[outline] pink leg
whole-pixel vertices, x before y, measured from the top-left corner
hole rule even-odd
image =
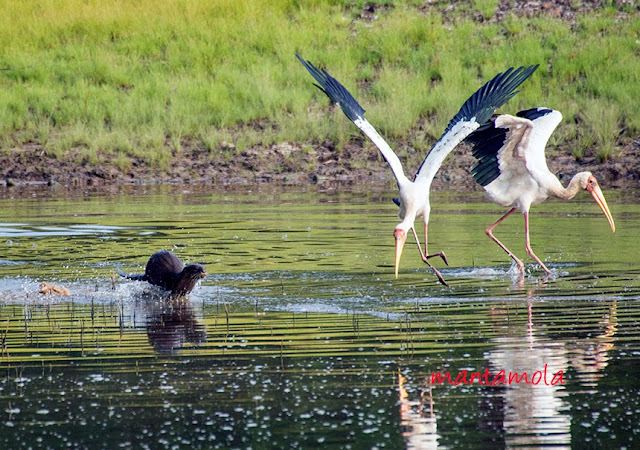
[[[529,229],[529,215],[528,211],[524,213],[525,226],[526,242],[526,251],[549,275],[551,272],[539,258],[535,254],[531,248],[530,244]]]
[[[432,254],[428,254],[428,224],[426,223],[424,224],[425,244],[425,249],[424,254],[426,259],[429,259],[435,257],[439,257],[444,261],[446,265],[448,265],[448,261],[444,252],[443,251],[436,253]]]
[[[431,269],[435,274],[443,285],[448,286],[448,285],[444,279],[439,271],[428,262],[428,259],[423,252],[416,232],[414,228],[413,227],[411,228],[422,259]]]
[[[504,220],[510,215],[518,209],[515,207],[511,209],[499,219],[485,231],[488,236],[497,244],[514,260],[517,265],[520,272],[523,273],[524,271],[524,266],[521,260],[520,260],[503,244],[493,235],[493,230]]]

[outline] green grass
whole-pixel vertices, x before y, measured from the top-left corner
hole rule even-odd
[[[351,139],[360,138],[358,131],[312,85],[312,79],[293,55],[296,51],[331,73],[349,88],[368,112],[368,119],[395,145],[410,142],[429,148],[464,100],[486,80],[511,65],[541,63],[541,68],[505,110],[511,112],[538,105],[561,110],[565,119],[551,143],[571,145],[576,158],[590,153],[602,159],[615,157],[617,144],[640,135],[640,19],[636,11],[622,18],[612,6],[580,17],[575,27],[552,18],[519,18],[511,15],[501,23],[476,21],[461,14],[443,16],[437,8],[426,12],[416,7],[422,2],[381,2],[371,23],[360,17],[364,1],[230,0],[119,1],[71,0],[63,2],[6,0],[0,22],[0,150],[5,151],[28,144],[42,145],[47,153],[60,156],[73,150],[88,162],[110,161],[119,168],[128,168],[127,158],[138,158],[155,167],[164,167],[189,144],[213,154],[285,142],[314,143],[330,140],[339,148]],[[496,9],[496,0],[470,0],[470,8],[488,19]],[[422,160],[423,151],[407,152],[408,159]]]
[[[484,19],[488,19],[493,16],[497,9],[499,4],[499,0],[472,0],[472,4],[474,8],[479,12]]]

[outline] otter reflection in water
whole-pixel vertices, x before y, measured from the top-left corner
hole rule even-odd
[[[160,299],[152,296],[145,301],[146,317],[146,330],[149,341],[156,351],[163,353],[171,353],[177,351],[186,344],[199,344],[205,342],[207,337],[204,327],[197,319],[192,304],[186,297],[173,295]]]
[[[190,264],[185,267],[181,261],[171,252],[167,250],[163,250],[153,254],[147,263],[144,274],[127,274],[117,268],[119,275],[134,280],[141,281],[145,281],[169,291],[176,296],[183,296],[189,294],[193,289],[198,281],[207,275],[205,267],[199,264]]]

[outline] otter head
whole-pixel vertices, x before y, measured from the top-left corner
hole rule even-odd
[[[198,281],[205,277],[207,274],[205,267],[200,264],[189,264],[176,276],[176,283],[172,293],[175,295],[187,295],[192,291]]]

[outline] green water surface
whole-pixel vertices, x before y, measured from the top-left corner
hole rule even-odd
[[[588,194],[569,202],[550,201],[532,211],[532,247],[554,273],[548,278],[525,256],[522,216],[509,218],[495,234],[528,264],[525,278],[519,281],[506,255],[489,240],[483,230],[504,212],[476,194],[434,193],[429,251],[445,250],[451,266],[432,259],[451,287],[442,286],[419,258],[411,237],[407,243],[398,280],[393,279],[394,226],[398,222],[391,192],[337,192],[294,189],[202,192],[185,188],[134,188],[111,194],[96,192],[86,195],[52,191],[10,193],[0,200],[0,448],[297,448],[330,447],[338,448],[581,447],[636,447],[640,430],[640,242],[640,203],[634,193],[606,193],[618,228],[614,234]],[[116,277],[116,265],[129,272],[142,272],[150,254],[167,247],[186,262],[204,263],[209,274],[187,299],[169,299],[152,286]],[[490,374],[483,382],[432,384],[434,371],[455,377],[472,371]],[[542,376],[538,383],[489,384],[500,371]],[[69,288],[71,296],[48,296],[37,293],[41,280]],[[562,383],[551,383],[554,374],[562,373]]]

